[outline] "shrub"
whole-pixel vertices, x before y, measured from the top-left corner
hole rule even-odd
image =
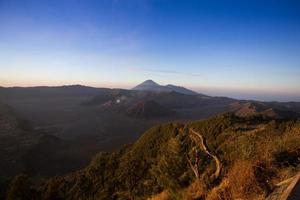
[[[30,188],[31,185],[30,180],[28,176],[24,174],[20,174],[15,177],[10,184],[9,187],[7,195],[7,200],[28,200],[33,199],[33,195]]]
[[[206,194],[207,189],[205,184],[201,180],[197,179],[188,187],[185,194],[185,198],[183,199],[189,200],[193,200],[198,199],[196,200],[204,199]]]
[[[164,191],[159,194],[150,198],[147,199],[149,200],[170,200],[168,193],[165,191]]]
[[[256,176],[260,175],[257,170],[261,167],[254,164],[250,161],[237,161],[234,165],[229,171],[228,176],[228,182],[232,196],[235,199],[241,198],[242,199],[253,199],[255,196],[260,195],[264,195],[266,191],[265,190],[264,185],[266,184],[266,180],[263,180],[263,178],[259,178]]]
[[[233,198],[229,187],[229,183],[228,179],[224,179],[220,185],[212,189],[208,194],[206,200],[232,200]]]

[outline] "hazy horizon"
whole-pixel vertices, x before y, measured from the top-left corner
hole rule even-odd
[[[241,90],[235,89],[237,90],[232,90],[220,88],[191,87],[179,84],[176,86],[181,86],[190,89],[199,93],[211,96],[219,96],[233,98],[243,100],[247,100],[270,101],[277,101],[288,102],[293,101],[297,102],[300,101],[300,95],[293,96],[292,94],[281,94],[269,92],[253,90],[247,91]],[[83,83],[54,84],[44,85],[35,84],[31,85],[0,85],[0,87],[41,87],[45,86],[48,87],[53,87],[66,86],[79,85],[98,88],[124,89],[131,89],[144,81],[124,86],[124,84],[107,85],[95,84],[87,85]],[[152,80],[161,85],[173,84],[175,83],[160,83],[155,80],[151,79],[146,80]]]
[[[193,200],[280,199],[284,198],[295,199],[300,196],[300,0],[0,0],[0,199],[15,200],[66,199],[101,199]]]
[[[294,0],[264,1],[223,1],[169,1],[133,0],[71,1],[67,0],[41,1],[32,0],[18,1],[0,0],[0,86],[15,86],[62,85],[79,84],[96,87],[122,88],[129,89],[149,78],[164,85],[169,83],[186,87],[201,93],[216,96],[225,96],[242,99],[251,99],[269,101],[300,101],[300,3]]]

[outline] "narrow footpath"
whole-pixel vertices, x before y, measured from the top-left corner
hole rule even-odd
[[[196,136],[196,139],[197,137],[199,141],[200,139],[200,144],[199,144],[202,150],[209,156],[213,158],[216,164],[216,168],[215,172],[212,176],[213,179],[215,179],[219,178],[221,170],[221,163],[217,156],[213,154],[210,152],[209,151],[205,143],[205,138],[198,132],[192,129],[189,129],[189,131],[192,135]]]

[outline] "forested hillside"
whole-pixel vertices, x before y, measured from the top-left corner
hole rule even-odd
[[[8,199],[146,199],[150,198],[157,199],[206,199],[210,200],[225,199],[264,199],[276,189],[276,184],[294,175],[298,171],[300,154],[300,122],[293,120],[275,120],[257,115],[246,118],[238,117],[233,114],[228,113],[207,120],[197,121],[186,124],[170,123],[154,127],[145,132],[133,145],[129,145],[114,153],[99,153],[86,168],[70,174],[53,178],[37,183],[25,175],[19,175],[12,181],[8,190]]]

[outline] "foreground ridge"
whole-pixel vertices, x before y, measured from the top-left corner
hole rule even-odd
[[[188,200],[204,199],[209,200],[224,200],[243,199],[256,200],[260,199],[275,200],[288,200],[280,198],[287,194],[291,197],[296,197],[299,184],[290,185],[295,179],[286,179],[299,173],[300,161],[300,123],[296,120],[283,121],[266,119],[258,117],[249,118],[239,117],[231,113],[226,113],[210,119],[191,122],[185,124],[181,123],[168,123],[153,127],[144,133],[134,144],[126,146],[121,150],[111,153],[99,153],[86,168],[63,176],[54,177],[39,183],[33,183],[34,179],[23,176],[15,177],[8,189],[9,199],[26,199],[23,194],[27,194],[32,200],[42,199],[46,200],[55,199],[113,199],[118,200],[131,199]]]

